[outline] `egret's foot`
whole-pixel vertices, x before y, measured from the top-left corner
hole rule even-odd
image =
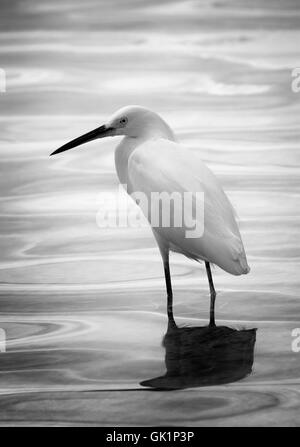
[[[215,319],[214,318],[210,318],[209,325],[210,328],[216,327]]]

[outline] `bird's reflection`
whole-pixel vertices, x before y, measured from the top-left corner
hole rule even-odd
[[[168,329],[163,339],[163,345],[166,351],[165,360],[167,371],[165,375],[141,382],[141,385],[158,389],[180,389],[190,387],[207,386],[231,383],[242,379],[251,373],[254,357],[254,349],[256,338],[256,329],[250,329],[238,330],[223,326],[189,327],[177,327],[172,315],[169,315]]]

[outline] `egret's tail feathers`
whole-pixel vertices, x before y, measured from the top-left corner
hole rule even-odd
[[[250,268],[247,262],[247,260],[243,244],[241,240],[241,239],[236,236],[233,236],[231,247],[232,257],[235,265],[234,266],[235,274],[237,275],[246,274],[250,272]]]
[[[247,262],[246,257],[244,257],[239,260],[240,262],[241,270],[241,274],[248,274],[250,272],[250,268]]]

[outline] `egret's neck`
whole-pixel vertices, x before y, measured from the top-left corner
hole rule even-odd
[[[135,137],[125,136],[122,140],[117,147],[115,151],[115,164],[117,173],[121,184],[125,184],[129,186],[128,177],[128,161],[130,156],[134,150],[146,141],[152,139],[164,138],[175,142],[175,137],[172,131],[168,125],[161,119],[160,122],[155,124],[148,128],[146,127],[143,132],[139,137]]]
[[[120,183],[124,185],[128,185],[128,160],[133,151],[144,141],[139,138],[132,138],[125,136],[118,145],[115,150],[115,164],[117,173]]]

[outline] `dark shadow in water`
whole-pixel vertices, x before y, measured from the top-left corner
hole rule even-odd
[[[166,351],[165,361],[167,370],[165,375],[141,382],[140,385],[164,390],[181,389],[191,387],[208,386],[226,384],[240,380],[251,373],[254,357],[254,349],[256,338],[256,329],[237,330],[225,326],[187,327],[177,328],[174,318],[170,316],[167,331],[163,339],[163,345]]]

